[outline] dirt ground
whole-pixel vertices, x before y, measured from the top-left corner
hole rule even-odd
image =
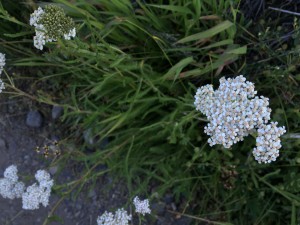
[[[28,116],[28,112],[35,109],[28,102],[18,99],[8,99],[6,95],[2,95],[0,99],[0,155],[0,177],[3,177],[3,173],[6,168],[13,164],[17,166],[19,171],[19,177],[26,178],[26,185],[31,185],[34,181],[34,173],[40,169],[44,169],[49,170],[57,185],[72,180],[75,175],[70,168],[64,171],[57,176],[58,167],[49,167],[51,159],[45,159],[43,155],[39,154],[35,151],[36,147],[51,143],[53,139],[57,139],[57,135],[53,129],[53,119],[42,116],[42,123],[40,127],[30,127],[26,121]],[[121,207],[126,201],[126,193],[122,192],[122,185],[111,184],[111,177],[104,176],[99,187],[82,193],[74,200],[66,199],[59,205],[54,214],[60,221],[48,223],[50,224],[58,224],[73,225],[85,225],[96,224],[96,218],[110,208],[114,208]],[[21,199],[10,200],[0,197],[0,225],[42,225],[45,219],[56,203],[61,198],[53,193],[50,198],[50,203],[48,207],[41,206],[38,210],[23,210]],[[33,121],[33,124],[39,121]],[[39,120],[39,118],[34,119]]]
[[[29,100],[18,98],[11,98],[6,94],[1,93],[0,102],[0,177],[3,177],[3,173],[6,168],[13,164],[18,167],[20,180],[24,181],[27,186],[35,182],[34,178],[34,174],[37,170],[42,169],[48,170],[58,185],[73,180],[76,176],[71,168],[66,168],[61,172],[57,172],[59,168],[51,166],[51,159],[47,159],[42,155],[37,153],[35,150],[37,146],[41,146],[48,145],[59,138],[55,123],[57,123],[51,116],[51,107],[43,109],[40,117],[35,114],[31,115],[31,121],[27,121],[30,113],[28,112],[36,112],[36,108]],[[61,224],[68,225],[97,225],[96,221],[97,217],[106,211],[113,211],[121,207],[125,206],[128,196],[125,185],[121,182],[117,183],[113,182],[114,179],[108,175],[104,175],[95,187],[81,191],[79,195],[74,199],[70,198],[64,199],[56,208],[55,204],[59,201],[60,197],[53,192],[50,198],[50,204],[46,208],[42,206],[37,210],[23,210],[21,199],[10,200],[0,197],[0,225],[44,225],[45,219],[53,208],[55,208],[54,220],[46,224],[55,225]],[[172,196],[168,195],[162,201],[152,202],[151,206],[153,214],[142,224],[155,225],[190,225],[192,220],[182,217],[176,220],[174,215],[167,213],[166,208],[170,206],[174,207]],[[136,220],[133,220],[132,225],[139,224]]]

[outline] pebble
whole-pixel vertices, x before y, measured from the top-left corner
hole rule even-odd
[[[55,120],[59,118],[63,113],[63,107],[54,105],[52,108],[52,112],[51,116],[52,114],[52,119]]]
[[[53,166],[49,168],[49,172],[52,176],[53,175],[57,172],[58,168],[58,166]]]
[[[34,111],[29,111],[27,114],[26,121],[26,125],[30,127],[38,128],[42,126],[42,120],[43,120],[42,116],[40,112],[36,110],[32,110]]]
[[[7,149],[7,145],[5,140],[1,138],[0,139],[0,149],[2,150],[6,150]]]

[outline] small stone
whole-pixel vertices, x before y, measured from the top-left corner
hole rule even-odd
[[[52,108],[52,112],[51,116],[52,114],[52,119],[55,120],[59,118],[63,113],[63,107],[54,105]]]
[[[1,138],[0,139],[0,150],[6,150],[7,149],[7,145],[5,140]]]
[[[38,128],[42,126],[42,116],[40,112],[36,110],[32,110],[34,111],[29,111],[27,114],[26,121],[26,125],[30,127]]]
[[[53,175],[57,172],[58,168],[58,166],[53,166],[49,168],[49,172],[52,176]]]

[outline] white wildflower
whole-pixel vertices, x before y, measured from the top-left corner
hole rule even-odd
[[[7,179],[11,180],[12,182],[16,182],[18,181],[18,177],[17,173],[18,171],[16,166],[14,165],[12,165],[7,168],[6,169],[4,173],[4,177]]]
[[[5,54],[1,53],[0,54],[0,76],[2,72],[5,65],[6,58],[5,60]]]
[[[143,215],[152,213],[151,212],[151,211],[149,207],[149,201],[150,200],[146,199],[142,201],[136,196],[133,201],[133,202],[135,206],[135,212],[138,213],[139,213]]]
[[[51,193],[51,189],[53,185],[54,181],[50,178],[50,174],[44,170],[38,170],[35,175],[35,177],[39,184],[38,186],[35,182],[32,186],[27,187],[26,192],[23,193],[22,198],[23,209],[31,210],[38,209],[40,204],[41,204],[45,207],[49,204],[49,200]]]
[[[4,83],[0,78],[0,94],[5,88],[5,87]]]
[[[0,194],[1,194],[3,198],[7,198],[12,199],[19,198],[21,197],[23,192],[24,192],[25,186],[23,182],[19,182],[17,173],[18,171],[16,166],[15,165],[11,165],[5,170],[4,174],[4,178],[0,179]]]
[[[258,130],[258,135],[256,139],[256,145],[257,147],[253,149],[253,154],[256,160],[260,163],[269,163],[272,161],[276,161],[276,159],[279,155],[279,150],[281,147],[281,142],[279,137],[285,133],[285,127],[277,127],[278,122],[271,122],[271,124],[265,125],[261,125],[259,129]]]
[[[40,7],[31,14],[30,19],[30,25],[35,27],[36,34],[33,38],[34,42],[34,46],[38,49],[43,50],[44,45],[49,42],[57,41],[58,38],[63,37],[67,40],[69,40],[76,35],[75,25],[73,21],[70,17],[67,17],[64,13],[62,8],[54,5],[47,5],[44,10]]]
[[[70,40],[72,36],[74,38],[76,35],[76,29],[74,28],[70,30],[68,34],[64,34],[65,41],[66,40]]]
[[[33,12],[30,16],[30,25],[33,26],[37,27],[39,21],[44,13],[44,11],[40,6],[38,9]]]
[[[216,144],[222,144],[225,148],[229,148],[234,144],[244,139],[248,135],[269,122],[271,110],[269,107],[269,99],[262,96],[258,97],[253,83],[248,81],[241,75],[233,79],[230,78],[226,79],[223,76],[220,80],[220,85],[218,89],[214,91],[212,85],[208,85],[198,88],[195,96],[195,100],[194,104],[197,110],[205,114],[210,122],[204,127],[204,132],[212,137],[207,140],[211,147]]]
[[[112,212],[107,212],[105,211],[103,215],[99,216],[97,219],[97,225],[126,225],[130,224],[127,222],[130,221],[132,217],[130,216],[132,215],[128,215],[126,211],[123,208],[116,210],[115,214],[111,213]]]

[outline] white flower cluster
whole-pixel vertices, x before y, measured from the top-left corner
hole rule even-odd
[[[118,209],[115,214],[114,214],[110,212],[106,212],[97,218],[97,225],[128,225],[128,221],[131,221],[132,217],[131,215],[128,215],[126,211],[122,208],[120,209]],[[142,201],[136,196],[133,201],[133,202],[135,206],[135,212],[144,215],[147,213],[151,214],[151,211],[149,207],[149,200],[147,199]]]
[[[149,201],[150,200],[146,199],[142,201],[136,196],[133,201],[133,202],[135,206],[135,212],[138,213],[139,213],[143,215],[152,213],[151,212],[151,211],[149,207]]]
[[[36,180],[40,183],[39,184],[38,186],[35,182],[32,186],[27,187],[26,192],[23,193],[22,197],[23,209],[31,210],[38,209],[40,204],[40,203],[45,207],[48,205],[51,192],[51,189],[53,185],[53,181],[50,177],[50,174],[44,170],[38,170],[35,175]]]
[[[282,135],[286,132],[284,128],[285,127],[277,127],[278,122],[271,122],[271,123],[267,125],[263,125],[256,131],[258,131],[258,135],[256,139],[256,143],[257,147],[253,149],[253,154],[255,158],[259,163],[264,162],[270,163],[271,161],[275,161],[276,159],[279,155],[279,150],[281,147],[281,142],[279,138]]]
[[[0,54],[0,76],[2,72],[5,65],[5,59],[6,61],[5,57],[5,54],[1,53]],[[1,78],[0,81],[0,94],[4,88],[5,90],[5,86]]]
[[[39,8],[32,13],[30,17],[30,25],[35,27],[35,30],[36,34],[33,38],[34,42],[34,46],[38,49],[43,50],[43,46],[48,42],[58,41],[57,40],[57,39],[50,35],[49,35],[48,31],[44,25],[44,24],[41,23],[43,16],[47,16],[47,14],[40,6]],[[71,38],[76,36],[76,30],[75,28],[71,28],[68,33],[63,34],[63,35],[66,40],[70,40]],[[55,21],[58,23],[61,21]],[[51,16],[52,15],[48,15],[50,18]],[[61,25],[59,26],[63,27],[63,25]]]
[[[25,186],[23,182],[19,182],[17,173],[18,171],[16,166],[14,165],[12,165],[7,168],[6,169],[4,173],[4,178],[1,178],[0,181],[0,194],[1,194],[3,198],[7,198],[11,199],[20,198],[22,195],[25,189]]]
[[[210,122],[204,129],[205,133],[211,136],[208,141],[211,147],[216,144],[222,144],[225,148],[229,148],[234,144],[242,140],[257,129],[263,129],[270,119],[271,110],[269,107],[269,99],[262,96],[258,97],[253,83],[248,81],[241,75],[233,79],[225,79],[223,76],[220,80],[220,85],[218,89],[214,91],[212,85],[208,85],[198,88],[195,96],[195,100],[194,104],[197,110],[205,114]],[[277,150],[281,147],[279,137],[285,132],[284,127],[278,129],[275,124],[271,126],[273,134],[277,138],[261,138],[265,137],[265,133],[259,133],[260,142],[257,148],[254,149],[253,154],[255,155],[255,159],[259,162],[269,163],[271,161],[275,161],[279,151]],[[275,145],[270,143],[271,140],[277,141]],[[266,141],[263,143],[260,141]],[[277,143],[279,141],[279,146]]]
[[[66,40],[70,40],[72,36],[74,38],[76,35],[76,29],[74,28],[70,30],[68,34],[64,34],[65,41]]]
[[[0,74],[1,74],[5,65],[5,60],[6,62],[5,55],[6,54],[1,53],[0,54]]]
[[[40,7],[32,13],[30,17],[30,25],[35,27],[35,30],[36,34],[33,38],[34,42],[34,46],[38,49],[43,50],[43,46],[48,42],[50,41],[48,37],[47,39],[45,36],[46,31],[43,25],[38,23],[44,13],[44,10]]]
[[[17,173],[18,171],[16,165],[11,165],[5,170],[4,174],[4,178],[0,179],[0,194],[5,198],[13,199],[16,198],[22,198],[23,208],[29,210],[38,209],[40,203],[46,207],[49,202],[49,198],[51,193],[51,189],[53,185],[53,181],[50,177],[50,174],[44,170],[38,170],[35,175],[36,180],[38,181],[39,185],[35,183],[28,187],[25,191],[25,186],[23,182],[19,182]]]
[[[97,224],[100,225],[128,225],[128,221],[130,221],[132,217],[130,216],[132,215],[128,215],[126,211],[123,208],[116,210],[115,214],[114,214],[110,212],[106,212],[105,210],[105,213],[97,218]]]

